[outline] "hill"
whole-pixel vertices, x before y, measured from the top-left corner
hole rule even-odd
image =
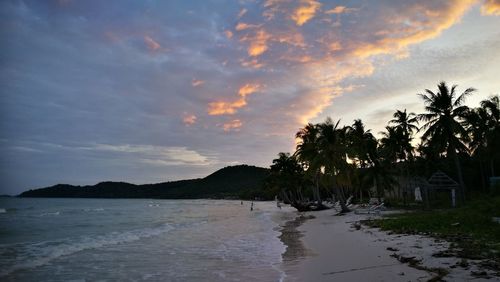
[[[265,179],[269,173],[269,169],[252,166],[242,165],[223,168],[204,178],[167,182],[162,183],[138,185],[122,182],[101,182],[95,185],[77,186],[66,184],[60,184],[49,187],[30,190],[20,194],[19,197],[32,197],[99,198],[152,198],[175,199],[189,199],[212,198],[220,199],[225,198],[240,199],[252,199],[256,197],[264,199],[272,199],[275,195],[269,195],[263,188]]]

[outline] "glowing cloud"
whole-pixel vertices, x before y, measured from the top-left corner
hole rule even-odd
[[[192,86],[195,87],[199,86],[205,83],[205,81],[196,79],[193,78],[191,82]]]
[[[305,0],[301,1],[301,6],[300,6],[295,10],[291,16],[291,18],[295,21],[296,25],[301,26],[314,17],[317,11],[321,6],[321,3],[318,2],[314,0]]]
[[[500,15],[500,0],[486,0],[484,4],[481,7],[481,13],[484,15]]]
[[[225,36],[229,39],[231,39],[233,36],[233,32],[229,30],[225,30],[227,31],[224,31]]]
[[[145,37],[144,35],[144,41],[149,49],[152,51],[155,51],[161,48],[161,45],[152,38],[151,37],[146,35]]]
[[[248,38],[243,38],[244,41],[248,40],[250,41],[250,45],[247,50],[249,56],[259,56],[268,50],[268,47],[267,42],[271,37],[272,36],[265,31],[265,30],[261,29],[259,30],[258,30],[254,37]]]
[[[357,47],[352,47],[352,54],[362,58],[383,54],[394,54],[397,56],[405,55],[404,49],[408,46],[415,44],[437,37],[444,31],[459,21],[464,14],[475,2],[475,0],[464,0],[451,3],[446,7],[441,10],[432,10],[425,6],[414,5],[411,10],[407,14],[396,16],[391,20],[392,29],[377,32],[381,38],[373,42],[356,43]],[[402,26],[406,28],[401,29]]]
[[[236,119],[231,121],[227,123],[224,123],[223,125],[223,129],[225,132],[234,131],[239,131],[239,130],[243,124],[240,119]]]
[[[336,6],[335,8],[325,11],[325,14],[339,14],[346,13],[357,10],[353,8],[348,8],[344,6]]]
[[[191,114],[185,114],[183,118],[183,123],[187,126],[188,126],[192,125],[196,123],[197,117],[195,115]]]
[[[259,91],[261,86],[258,84],[246,84],[238,89],[238,94],[240,98],[233,102],[223,102],[225,101],[212,102],[208,104],[208,115],[231,115],[236,113],[238,109],[246,106],[247,104],[246,97],[249,95]]]
[[[235,28],[236,31],[242,31],[248,29],[257,28],[261,26],[259,25],[249,24],[241,22],[237,24]]]

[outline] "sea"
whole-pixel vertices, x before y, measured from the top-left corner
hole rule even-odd
[[[275,202],[254,202],[252,212],[250,201],[209,200],[100,199],[45,198],[0,198],[0,281],[283,281],[287,278],[283,268],[283,255],[287,246],[278,238],[283,224],[297,216],[289,207],[278,208]]]

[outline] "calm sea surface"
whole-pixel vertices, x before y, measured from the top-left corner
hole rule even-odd
[[[250,202],[214,200],[163,200],[129,199],[68,199],[4,198],[0,201],[0,281],[135,281],[139,280],[154,281],[281,281],[285,276],[282,270],[282,255],[286,248],[278,238],[281,224],[295,216],[290,210],[278,209],[274,202],[255,202],[254,211],[250,212]]]

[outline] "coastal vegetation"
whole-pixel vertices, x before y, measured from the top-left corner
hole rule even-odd
[[[490,178],[496,176],[495,170],[500,162],[500,108],[498,95],[483,100],[478,108],[470,108],[464,104],[468,96],[472,95],[476,90],[470,87],[459,94],[456,84],[450,87],[444,81],[437,84],[437,91],[426,90],[418,95],[424,103],[424,112],[417,114],[401,110],[396,110],[378,140],[359,118],[349,125],[341,125],[341,121],[328,118],[324,122],[315,124],[309,123],[299,130],[295,136],[297,144],[294,153],[279,153],[271,166],[271,172],[266,182],[267,189],[279,195],[282,200],[290,204],[300,211],[325,209],[324,200],[337,201],[342,212],[350,211],[346,198],[353,196],[355,201],[362,202],[370,198],[385,199],[386,204],[400,204],[407,205],[412,202],[415,188],[419,187],[437,171],[443,172],[457,183],[459,203],[463,204],[474,195],[498,192],[498,188],[490,184]],[[444,197],[437,191],[428,191],[424,189],[424,202],[437,202]]]
[[[367,220],[363,222],[372,227],[377,227],[383,230],[406,234],[423,234],[444,239],[452,243],[450,250],[446,253],[436,254],[436,256],[454,256],[461,257],[465,259],[490,259],[494,261],[491,267],[499,271],[500,267],[500,223],[494,221],[495,215],[500,216],[500,196],[492,197],[485,197],[483,196],[470,201],[463,206],[455,209],[439,210],[439,212],[427,211],[423,211],[390,215],[380,219]]]

